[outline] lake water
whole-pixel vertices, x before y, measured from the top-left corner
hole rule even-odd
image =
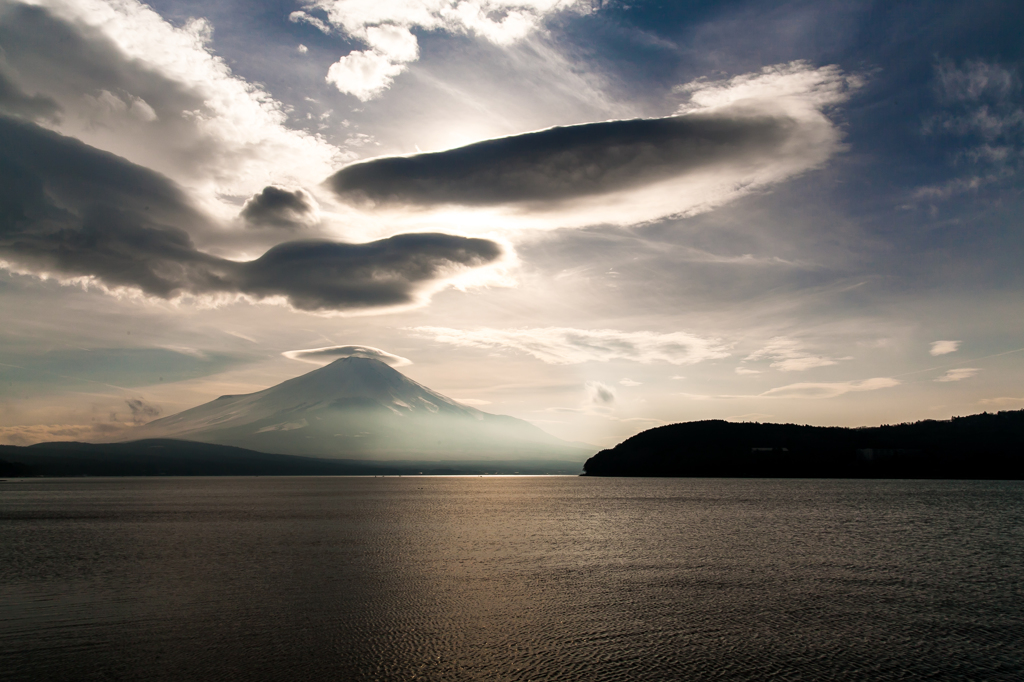
[[[880,481],[406,477],[402,478],[67,479],[0,482],[0,678],[14,680],[966,680],[1024,680],[1024,484],[1013,482]]]

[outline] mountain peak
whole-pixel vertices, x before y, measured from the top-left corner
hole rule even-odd
[[[442,458],[486,457],[497,453],[535,456],[541,453],[572,453],[572,446],[547,434],[529,423],[511,417],[492,415],[464,405],[422,385],[376,358],[348,356],[256,393],[228,396],[145,425],[125,435],[130,439],[161,437],[231,445],[267,452],[335,457],[402,456]]]
[[[364,356],[354,355],[337,358],[324,367],[346,365],[355,365],[357,366],[363,364],[376,365],[380,365],[391,368],[390,366],[383,362],[377,359]]]
[[[380,360],[362,356],[345,356],[337,359],[311,372],[304,376],[318,372],[359,372],[374,371],[389,375],[393,374],[405,377],[402,373]]]

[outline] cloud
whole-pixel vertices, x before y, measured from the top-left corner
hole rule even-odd
[[[633,387],[637,386],[642,385],[642,383],[628,378],[622,378],[618,383],[623,386],[629,387]]]
[[[297,228],[315,225],[320,221],[319,206],[310,193],[302,189],[289,190],[285,188],[272,185],[266,187],[246,201],[239,215],[251,225],[261,227]]]
[[[25,92],[0,68],[0,112],[6,113],[10,115],[24,117],[30,120],[44,120],[57,121],[62,110],[59,104],[52,98],[40,95],[29,95]]]
[[[978,368],[959,368],[949,370],[942,376],[935,379],[936,382],[955,382],[971,378],[977,375],[981,370]]]
[[[161,413],[161,408],[147,403],[144,399],[138,398],[127,398],[125,402],[130,411],[131,415],[130,421],[134,424],[139,425],[149,422],[158,417]]]
[[[194,19],[177,28],[137,0],[110,3],[99,0],[40,0],[35,7],[17,3],[0,9],[0,42],[3,46],[4,72],[16,83],[31,83],[37,105],[36,120],[50,118],[59,110],[59,122],[49,122],[54,129],[176,179],[225,219],[238,210],[227,198],[251,195],[270,184],[312,187],[352,156],[312,133],[289,127],[287,109],[263,88],[233,74],[225,61],[210,50],[212,28],[205,20]]]
[[[412,328],[413,331],[441,342],[463,347],[500,348],[526,353],[548,364],[572,364],[626,360],[644,363],[665,362],[677,365],[687,365],[729,356],[728,347],[717,339],[707,339],[683,332],[661,333],[644,331],[630,332],[607,329],[588,330],[556,327],[540,328],[457,330],[449,328],[424,326]]]
[[[945,200],[958,195],[977,192],[981,188],[1000,180],[1004,174],[991,174],[983,176],[973,175],[960,178],[954,178],[939,184],[923,186],[918,188],[911,193],[911,200]]]
[[[221,296],[284,300],[294,308],[310,311],[368,310],[425,303],[430,294],[472,269],[496,263],[505,253],[497,242],[433,233],[406,234],[359,245],[323,240],[290,241],[276,245],[253,261],[233,261],[204,252],[195,247],[190,233],[216,230],[214,222],[193,206],[181,188],[159,174],[29,123],[0,116],[0,254],[10,269],[68,279],[79,278],[106,289],[131,288],[166,300],[183,296]]]
[[[820,165],[840,149],[840,133],[821,110],[844,100],[852,81],[834,66],[815,69],[804,63],[792,63],[721,83],[697,82],[686,92],[691,101],[680,115],[658,118],[607,121],[560,127],[482,141],[446,151],[372,159],[347,166],[330,177],[326,184],[343,200],[365,210],[450,209],[455,206],[478,211],[500,209],[518,217],[546,214],[555,224],[630,223],[702,211]]]
[[[602,406],[607,406],[613,404],[617,398],[614,389],[598,381],[586,382],[586,386],[588,393],[588,399],[591,404]]]
[[[492,404],[492,402],[487,400],[471,398],[451,398],[461,404],[471,406],[479,406]]]
[[[1024,398],[1004,397],[996,397],[998,398],[983,399],[978,402],[983,405],[990,406],[1008,407],[1024,405]]]
[[[790,121],[769,117],[733,118],[695,114],[668,118],[613,121],[561,127],[480,142],[452,150],[402,157],[387,157],[349,165],[330,178],[330,185],[340,197],[355,203],[423,205],[450,204],[481,206],[521,203],[552,203],[599,195],[650,184],[718,164],[727,164],[750,156],[771,154],[793,133]]]
[[[944,136],[954,141],[956,152],[951,160],[957,165],[970,168],[964,175],[939,183],[920,187],[911,194],[911,200],[942,201],[967,193],[978,193],[981,189],[1010,180],[1020,171],[1024,152],[1024,105],[1021,80],[1015,70],[980,60],[969,60],[959,66],[948,59],[936,63],[934,86],[938,101],[944,107],[941,112],[925,119],[922,132],[932,136]]]
[[[0,443],[23,446],[44,442],[79,441],[89,442],[99,439],[106,441],[111,440],[131,426],[130,424],[112,423],[104,423],[80,424],[45,424],[6,426],[0,426]]]
[[[735,368],[735,373],[741,375],[750,375],[763,373],[759,370],[754,370],[740,366]]]
[[[375,97],[391,86],[394,78],[404,70],[401,64],[392,62],[385,56],[373,51],[354,51],[330,66],[326,78],[327,82],[332,83],[341,92],[354,95],[363,102]]]
[[[931,343],[930,355],[934,356],[938,356],[955,352],[960,348],[961,341],[957,340],[938,340]]]
[[[803,371],[813,368],[838,364],[836,360],[807,352],[798,341],[784,337],[775,337],[765,347],[747,356],[743,361],[754,361],[768,359],[775,360],[769,366],[782,371]],[[754,372],[751,370],[739,371],[744,368],[737,368],[736,373],[741,374],[748,374]]]
[[[936,64],[936,89],[941,99],[947,102],[978,101],[987,98],[1004,99],[1020,89],[1021,84],[1015,73],[999,65],[976,60],[969,60],[961,67],[957,67],[955,63],[949,60],[943,60]]]
[[[880,377],[857,381],[822,383],[797,383],[775,388],[760,394],[760,397],[785,398],[802,398],[811,399],[834,398],[852,392],[870,391],[893,387],[898,385],[902,382],[892,378]]]
[[[331,34],[331,27],[318,18],[304,11],[294,11],[289,14],[289,20],[293,23],[306,23],[313,26],[325,34]]]
[[[539,28],[542,18],[550,12],[576,4],[574,0],[429,0],[424,2],[345,0],[313,0],[304,9],[324,11],[327,23],[306,11],[295,11],[289,17],[290,21],[307,23],[328,34],[334,28],[347,36],[365,42],[371,49],[351,52],[330,67],[327,77],[341,92],[351,94],[363,101],[375,98],[391,86],[393,79],[419,58],[419,47],[412,28],[475,35],[498,45],[508,45],[522,39]]]
[[[122,346],[61,349],[50,345],[35,344],[39,347],[19,352],[6,347],[0,370],[0,385],[4,385],[6,394],[13,397],[44,396],[63,391],[89,392],[140,387],[199,379],[234,369],[252,361],[253,357],[246,354],[212,351],[200,352],[193,349],[160,347],[128,347]]]
[[[311,311],[325,311],[364,308],[406,306],[425,302],[423,287],[455,276],[468,269],[484,266],[499,260],[503,254],[501,246],[491,241],[435,233],[402,234],[365,244],[348,244],[318,240],[288,242],[275,246],[255,261],[239,264],[237,287],[242,293],[262,298],[282,296],[296,309]]]
[[[407,366],[413,364],[411,360],[374,347],[354,345],[342,345],[327,347],[286,351],[281,354],[286,357],[315,364],[325,364],[337,359],[347,357],[355,357],[375,359],[394,367]]]

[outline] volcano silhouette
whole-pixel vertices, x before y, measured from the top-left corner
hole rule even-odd
[[[587,445],[559,440],[524,420],[491,414],[461,404],[416,382],[378,360],[347,356],[306,374],[253,394],[222,396],[216,400],[130,430],[122,440],[166,438],[235,446],[269,453],[351,459],[397,460],[475,460],[544,459],[583,460],[594,451]]]

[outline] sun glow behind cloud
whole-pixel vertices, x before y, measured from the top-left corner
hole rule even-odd
[[[490,230],[545,229],[599,224],[635,224],[671,216],[687,216],[704,212],[817,167],[842,150],[840,129],[825,115],[825,110],[842,103],[861,82],[834,67],[815,68],[798,61],[721,82],[699,80],[683,88],[690,99],[675,118],[589,123],[502,138],[448,151],[364,161],[342,170],[331,179],[332,188],[355,210],[405,225],[409,220],[429,224],[441,214],[464,213]],[[591,170],[580,175],[581,166]]]
[[[1019,190],[1024,128],[1019,41],[999,47],[978,32],[987,11],[958,20],[957,41],[937,41],[946,11],[915,14],[937,31],[898,43],[913,59],[896,64],[851,36],[875,35],[876,22],[859,9],[798,11],[749,2],[678,14],[643,3],[593,5],[542,0],[420,3],[328,1],[263,8],[243,17],[228,5],[126,0],[0,0],[0,172],[7,188],[0,209],[31,218],[0,224],[5,364],[58,342],[118,350],[131,328],[133,343],[212,351],[240,343],[263,359],[231,379],[254,391],[299,372],[304,365],[281,358],[281,349],[326,350],[352,339],[414,358],[416,379],[524,416],[560,405],[562,436],[587,441],[594,422],[624,424],[771,413],[778,420],[861,423],[967,414],[978,406],[1017,407],[1015,356],[977,356],[1019,346]],[[97,397],[95,410],[129,419],[125,400],[143,398],[169,413],[236,389],[213,377],[181,393],[165,384],[131,395]],[[63,439],[92,418],[54,416],[41,401],[34,409]],[[587,383],[614,389],[615,401],[593,403]],[[1,428],[29,410],[11,397]],[[341,73],[361,58],[372,68],[361,76]],[[928,360],[972,349],[959,364]],[[864,88],[863,64],[879,64]],[[821,50],[826,26],[837,40]],[[46,166],[47,149],[65,161]]]
[[[510,45],[539,29],[542,18],[553,11],[579,4],[574,0],[429,0],[411,3],[398,0],[312,0],[301,10],[292,12],[289,18],[292,22],[310,24],[325,33],[330,33],[333,29],[365,43],[369,49],[353,51],[343,56],[329,68],[326,79],[340,91],[365,101],[378,97],[391,87],[394,80],[419,58],[419,45],[412,29],[474,34],[500,46]],[[326,13],[326,22],[309,12],[316,10]]]

